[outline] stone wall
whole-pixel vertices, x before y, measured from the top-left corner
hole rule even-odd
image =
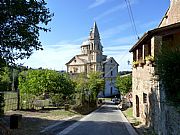
[[[160,84],[159,79],[157,75],[155,75],[155,67],[145,65],[142,67],[133,68],[133,84],[132,88],[133,92],[133,115],[137,118],[144,124],[153,128],[155,132],[159,135],[178,135],[180,132],[180,126],[179,128],[180,122],[180,108],[179,110],[176,108],[172,106],[167,102],[165,98],[165,94],[163,88]],[[140,97],[139,98],[139,117],[137,117],[137,110],[136,105],[137,101],[136,100],[136,96]],[[144,97],[143,93],[147,94],[147,103],[144,103]]]
[[[150,118],[150,114],[154,112],[153,108],[155,107],[153,102],[155,102],[155,98],[153,97],[157,97],[153,94],[156,93],[157,93],[158,90],[155,89],[158,89],[157,84],[158,86],[158,82],[153,80],[157,80],[153,78],[157,77],[154,75],[155,69],[152,65],[145,65],[142,67],[133,68],[133,84],[132,88],[133,92],[133,104],[134,102],[133,108],[133,112],[134,116],[137,116],[137,106],[138,102],[136,98],[137,98],[138,95],[139,101],[139,116],[138,118],[145,124],[149,125]],[[144,97],[145,94],[148,97]],[[144,101],[145,100],[147,101]]]

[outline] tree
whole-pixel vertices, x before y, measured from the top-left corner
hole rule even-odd
[[[87,84],[87,76],[83,73],[81,73],[79,74],[73,78],[73,82],[74,81],[76,85],[75,84],[75,89],[76,95],[75,93],[76,99],[76,104],[78,105],[82,105],[84,104],[86,99],[85,100],[88,91]]]
[[[71,96],[74,92],[74,84],[71,80],[67,74],[64,74],[53,70],[43,69],[37,69],[35,70],[30,70],[21,72],[19,76],[19,87],[21,95],[21,96],[26,95],[33,95],[38,98],[42,97],[42,96],[47,94],[51,96],[53,99],[57,99],[58,101],[57,97],[61,97],[66,101],[67,98]]]
[[[99,92],[104,90],[104,86],[105,82],[103,78],[102,77],[102,73],[100,72],[90,72],[88,75],[88,88],[91,95],[92,100],[95,101],[96,101],[97,97]]]
[[[0,90],[4,91],[8,91],[11,90],[11,82],[12,84],[11,78],[11,74],[10,69],[7,65],[6,67],[3,67],[1,71],[0,78]]]
[[[43,25],[47,25],[49,21],[50,22],[53,15],[46,6],[47,3],[43,0],[1,0],[0,5],[0,57],[0,61],[4,61],[4,60],[9,63],[14,63],[15,60],[19,59],[28,58],[33,52],[33,50],[42,50],[42,46],[40,41],[39,40],[39,31],[41,30],[46,31],[50,31],[50,29],[44,27]]]
[[[126,75],[128,76],[120,77],[122,76],[117,76],[116,81],[116,86],[120,92],[121,94],[125,94],[129,92],[130,90],[131,92],[132,86],[132,75]]]

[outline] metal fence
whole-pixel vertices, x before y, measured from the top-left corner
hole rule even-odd
[[[11,110],[16,110],[18,106],[18,97],[17,92],[0,92],[0,94],[3,94],[4,98],[4,105],[5,103],[4,110],[5,112]]]

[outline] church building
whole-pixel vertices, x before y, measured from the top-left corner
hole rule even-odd
[[[87,74],[92,71],[98,71],[103,72],[103,77],[105,80],[105,89],[103,93],[103,96],[108,97],[115,95],[116,95],[119,93],[116,87],[115,88],[115,83],[116,77],[118,73],[118,68],[119,64],[117,63],[113,57],[107,58],[107,56],[105,55],[103,55],[103,47],[100,40],[100,35],[95,21],[93,28],[90,31],[90,33],[88,39],[82,43],[81,48],[81,54],[79,54],[73,57],[70,61],[66,63],[67,68],[67,72],[70,73],[74,74],[81,73],[85,73]]]

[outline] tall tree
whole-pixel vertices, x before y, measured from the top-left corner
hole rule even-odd
[[[75,86],[76,96],[75,94],[76,98],[76,104],[78,105],[82,105],[86,102],[84,101],[89,99],[86,99],[86,96],[88,91],[87,84],[87,80],[88,82],[86,74],[82,73],[79,74],[73,78],[73,82],[74,81],[76,85]]]
[[[131,91],[132,87],[132,75],[126,75],[128,76],[120,77],[122,76],[117,76],[116,81],[116,86],[120,92],[121,94],[125,94]]]
[[[104,90],[104,86],[105,82],[103,78],[102,77],[102,73],[100,72],[90,72],[88,75],[88,88],[91,95],[92,100],[95,101],[96,101],[97,97],[99,92]]]
[[[4,60],[9,63],[14,63],[15,60],[20,59],[27,58],[32,54],[33,50],[41,50],[42,48],[41,42],[39,40],[39,30],[47,31],[51,30],[43,26],[46,25],[50,22],[53,15],[46,6],[47,3],[43,0],[1,0],[0,5],[0,56],[0,60],[2,61]]]

